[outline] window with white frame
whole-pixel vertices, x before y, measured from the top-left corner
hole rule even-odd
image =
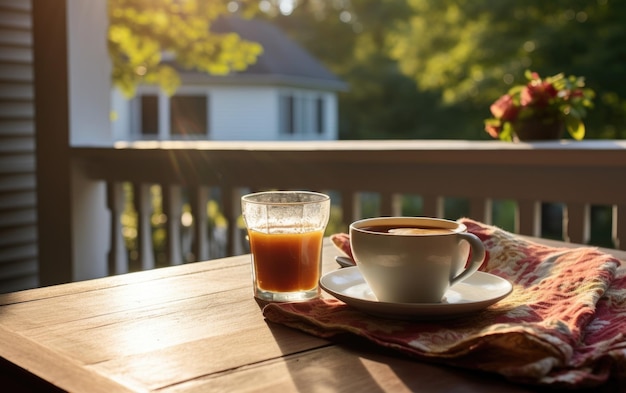
[[[284,135],[320,135],[325,133],[325,122],[324,101],[323,97],[317,94],[289,93],[281,95],[279,99],[280,133]]]
[[[324,134],[325,130],[325,117],[324,104],[324,100],[322,97],[318,97],[315,101],[316,111],[316,130],[317,134]]]
[[[208,116],[207,109],[208,99],[206,95],[175,95],[170,98],[170,132],[172,136],[189,136],[208,135]]]
[[[295,100],[293,95],[281,95],[279,104],[280,128],[280,133],[290,135],[295,134],[296,129],[295,118]]]
[[[159,132],[159,120],[158,95],[154,94],[146,94],[140,96],[140,132],[142,136],[157,136]]]
[[[136,107],[138,114],[135,118],[139,121],[138,127],[140,135],[145,139],[158,138],[162,136],[172,138],[189,137],[208,137],[209,131],[208,96],[204,94],[187,95],[181,94],[167,98],[151,93],[143,93],[136,98],[138,103]],[[169,128],[163,130],[159,129],[164,126]]]

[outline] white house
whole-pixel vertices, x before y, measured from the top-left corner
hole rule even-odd
[[[245,39],[260,43],[263,47],[263,53],[256,62],[243,72],[235,72],[225,76],[214,76],[194,71],[180,70],[182,83],[175,95],[169,97],[155,86],[140,86],[135,97],[129,101],[116,89],[112,95],[112,109],[118,117],[113,124],[113,133],[116,140],[149,139],[167,140],[176,139],[246,140],[337,140],[338,110],[337,93],[346,89],[347,85],[327,69],[315,58],[273,25],[265,21],[231,17],[220,19],[213,24],[212,30],[216,32],[235,32]]]

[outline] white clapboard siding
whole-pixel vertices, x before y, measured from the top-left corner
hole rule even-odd
[[[36,287],[38,285],[36,183],[35,178],[35,138],[33,89],[33,66],[31,18],[31,0],[0,0],[0,293]]]

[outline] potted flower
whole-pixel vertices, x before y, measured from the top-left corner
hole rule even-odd
[[[565,77],[563,73],[541,79],[538,73],[527,70],[524,76],[529,80],[526,84],[513,87],[490,106],[490,111],[494,117],[485,120],[485,130],[494,138],[507,141],[516,140],[540,140],[559,139],[566,128],[573,139],[582,140],[585,134],[585,127],[582,119],[586,116],[586,109],[593,106],[592,100],[595,94],[591,89],[585,87],[584,78],[573,76]]]

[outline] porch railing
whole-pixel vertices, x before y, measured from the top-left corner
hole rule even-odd
[[[563,207],[562,240],[587,244],[592,230],[590,215],[591,206],[608,206],[611,213],[611,241],[614,248],[626,249],[626,141],[569,141],[513,144],[493,141],[359,141],[305,142],[223,142],[201,141],[143,142],[119,142],[113,147],[72,147],[73,165],[90,179],[106,181],[108,206],[112,214],[109,262],[109,274],[129,271],[120,219],[124,204],[122,183],[134,184],[134,202],[137,212],[137,239],[141,270],[155,267],[152,241],[149,185],[161,185],[166,230],[167,262],[172,265],[184,262],[180,218],[183,195],[187,195],[194,221],[192,253],[197,260],[210,258],[211,239],[208,235],[206,208],[212,189],[219,189],[219,204],[229,226],[225,240],[226,254],[243,253],[242,231],[237,224],[240,213],[239,198],[244,191],[266,189],[304,189],[333,192],[344,227],[364,214],[361,208],[363,193],[377,195],[379,202],[376,215],[403,215],[401,197],[409,195],[421,198],[421,215],[445,217],[444,202],[447,198],[463,198],[469,207],[467,216],[488,223],[492,222],[494,201],[503,200],[512,201],[515,211],[513,232],[542,237],[541,207],[546,201]]]

